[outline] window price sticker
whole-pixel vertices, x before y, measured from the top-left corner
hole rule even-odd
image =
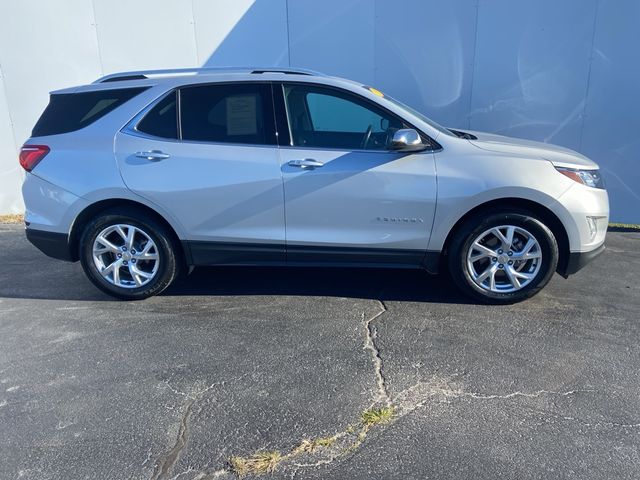
[[[257,134],[257,117],[256,113],[257,101],[256,95],[239,95],[227,97],[226,101],[227,135],[231,136],[238,135],[253,135]]]

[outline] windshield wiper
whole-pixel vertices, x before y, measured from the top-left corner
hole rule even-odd
[[[452,129],[449,129],[452,133],[460,138],[466,139],[469,140],[477,140],[477,137],[469,133],[456,130]]]

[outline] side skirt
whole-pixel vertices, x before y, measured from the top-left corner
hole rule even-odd
[[[431,273],[437,273],[440,256],[440,252],[427,252],[423,250],[335,247],[296,245],[270,244],[255,244],[223,242],[182,241],[188,263],[197,266],[229,265],[264,266],[303,266],[326,267],[367,267],[390,268],[422,268]]]

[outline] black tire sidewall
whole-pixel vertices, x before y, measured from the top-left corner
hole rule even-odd
[[[454,239],[449,257],[449,270],[454,281],[463,291],[474,298],[486,303],[494,303],[503,304],[514,303],[529,298],[537,293],[549,282],[557,267],[559,254],[557,242],[551,230],[543,223],[532,215],[525,212],[505,212],[476,217],[465,223]],[[471,278],[466,259],[467,253],[472,243],[479,235],[493,227],[502,225],[511,225],[521,227],[531,233],[539,243],[542,253],[542,263],[541,268],[534,280],[519,291],[508,293],[490,292],[481,288]]]
[[[167,288],[178,274],[178,263],[171,238],[165,228],[152,220],[143,218],[144,216],[116,210],[105,212],[87,224],[81,237],[79,247],[80,260],[85,273],[91,282],[102,291],[117,298],[127,300],[141,300],[157,294]],[[155,277],[147,284],[137,288],[128,288],[118,287],[106,281],[94,265],[92,250],[94,241],[98,234],[106,228],[118,224],[128,224],[140,228],[154,241],[158,249],[160,265]]]

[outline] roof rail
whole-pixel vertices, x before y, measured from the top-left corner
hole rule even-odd
[[[305,69],[290,68],[286,67],[282,68],[278,67],[265,68],[245,67],[197,67],[195,68],[165,69],[121,72],[107,75],[99,78],[93,82],[95,84],[109,82],[145,79],[154,76],[189,75],[223,73],[243,73],[260,74],[269,73],[292,74],[322,76],[320,73]]]
[[[98,82],[93,82],[96,83],[101,83],[119,81],[136,80],[140,80],[148,78],[147,76],[139,74],[136,75],[111,76],[109,76],[105,77]]]
[[[299,68],[270,68],[264,69],[255,69],[250,72],[253,74],[276,73],[285,74],[294,74],[316,76],[323,76],[323,74],[312,70]]]

